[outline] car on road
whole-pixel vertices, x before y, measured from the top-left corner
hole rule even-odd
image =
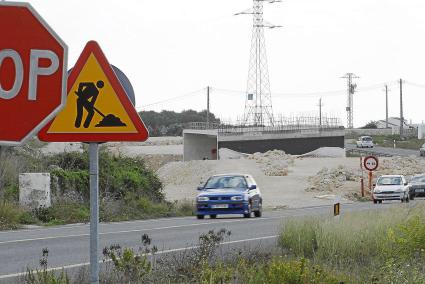
[[[373,148],[374,146],[373,140],[371,136],[361,136],[357,139],[356,144],[357,148]]]
[[[419,150],[420,154],[420,156],[425,156],[425,142],[420,148]]]
[[[196,215],[198,219],[203,219],[207,215],[214,219],[217,215],[232,214],[242,214],[246,218],[250,218],[253,212],[255,217],[261,217],[262,213],[262,198],[260,189],[252,176],[248,174],[223,174],[211,176],[203,185],[198,187],[199,193],[196,199]]]
[[[382,201],[391,200],[399,200],[402,202],[409,202],[411,195],[409,191],[409,186],[404,176],[402,175],[381,175],[374,186],[373,193],[373,201],[376,205],[376,203],[382,203]]]
[[[409,183],[409,189],[411,193],[411,197],[412,201],[415,197],[425,197],[425,174],[420,174],[418,175],[414,175],[411,179]]]

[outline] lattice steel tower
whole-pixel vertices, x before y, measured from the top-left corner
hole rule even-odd
[[[253,25],[251,47],[249,64],[247,89],[243,122],[244,125],[254,125],[258,126],[263,125],[273,125],[274,123],[272,103],[267,60],[265,39],[264,32],[264,28],[276,28],[281,26],[272,25],[263,19],[263,2],[273,3],[281,1],[272,0],[268,1],[264,0],[253,0],[253,8],[234,15],[247,14],[253,14]]]
[[[359,77],[352,73],[346,73],[342,78],[348,79],[347,80],[347,105],[346,109],[347,115],[347,128],[352,130],[353,126],[353,113],[354,115],[353,108],[353,96],[355,92],[357,85],[353,83],[353,79],[358,78],[360,78]]]

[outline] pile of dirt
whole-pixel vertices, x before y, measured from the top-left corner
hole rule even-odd
[[[239,152],[226,148],[220,148],[219,151],[219,156],[220,160],[235,159],[239,159],[244,158],[249,156],[249,154],[247,154]]]
[[[346,157],[346,153],[344,149],[343,148],[335,147],[323,147],[315,150],[311,152],[300,155],[298,156],[301,157],[310,157],[323,158],[327,157],[334,158],[341,158]]]
[[[425,164],[423,160],[415,157],[392,157],[390,158],[386,158],[380,159],[378,169],[375,176],[394,174],[399,174],[409,176],[416,174],[425,173]]]
[[[288,173],[288,169],[289,165],[293,165],[294,161],[294,156],[287,154],[283,151],[279,150],[272,150],[264,153],[259,153],[259,152],[249,155],[246,159],[254,160],[260,167],[263,172],[266,176],[286,176]]]
[[[341,165],[336,168],[329,169],[325,167],[320,170],[317,174],[308,178],[309,184],[305,191],[326,192],[334,192],[339,190],[343,186],[345,182],[350,181],[360,181],[360,175],[359,171],[353,170]]]
[[[182,160],[182,156],[180,155],[141,155],[144,161],[147,168],[151,170],[156,171],[168,163]]]
[[[170,185],[179,185],[190,184],[191,186],[199,184],[202,181],[206,181],[207,178],[213,174],[213,161],[189,161],[187,162],[171,162],[166,164],[159,169],[157,173],[164,185],[165,186]]]

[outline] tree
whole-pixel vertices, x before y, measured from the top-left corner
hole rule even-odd
[[[377,126],[377,122],[375,121],[371,121],[369,122],[364,126],[360,128],[364,129],[375,129],[379,128]]]

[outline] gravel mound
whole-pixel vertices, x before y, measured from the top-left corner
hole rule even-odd
[[[220,160],[235,159],[240,159],[249,156],[249,154],[247,154],[239,152],[226,148],[220,148],[219,151],[219,156]]]
[[[283,151],[279,150],[271,150],[273,151],[268,151],[264,153],[260,153],[258,152],[250,155],[246,158],[254,161],[259,165],[263,172],[267,176],[284,176],[288,175],[288,169],[289,165],[293,165],[294,161],[294,156],[287,154]]]
[[[423,160],[415,157],[392,157],[390,158],[379,159],[379,163],[378,168],[376,172],[376,178],[380,175],[399,174],[409,176],[416,174],[425,173],[425,165]]]
[[[308,180],[310,184],[306,189],[306,191],[327,192],[334,192],[343,186],[346,181],[360,181],[360,172],[352,169],[347,168],[341,165],[336,168],[329,169],[325,167],[323,168],[314,176],[309,177]]]

